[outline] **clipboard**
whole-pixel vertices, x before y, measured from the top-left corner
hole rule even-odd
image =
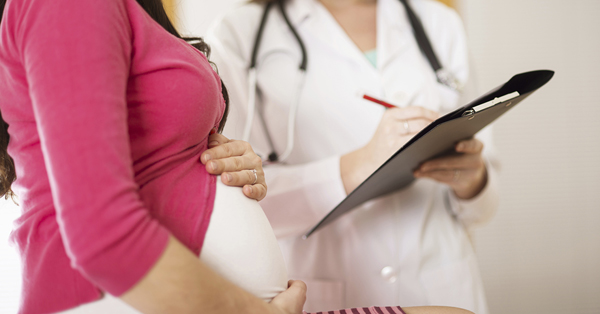
[[[479,131],[515,106],[549,81],[554,76],[554,71],[546,70],[540,70],[517,74],[504,84],[492,90],[469,103],[437,119],[417,134],[395,153],[322,219],[304,235],[305,239],[317,231],[346,213],[367,201],[401,189],[409,185],[414,181],[413,172],[422,162],[451,152],[457,142],[473,137]]]

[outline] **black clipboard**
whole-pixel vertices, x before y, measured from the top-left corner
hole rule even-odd
[[[343,200],[319,222],[304,235],[306,239],[312,234],[335,220],[339,217],[367,201],[398,190],[414,182],[413,172],[422,162],[445,154],[453,150],[456,143],[460,141],[471,137],[544,85],[553,77],[554,72],[549,70],[538,70],[515,75],[509,81],[462,107],[439,118],[416,135],[393,155]]]

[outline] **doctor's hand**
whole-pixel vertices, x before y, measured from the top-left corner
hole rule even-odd
[[[482,142],[474,138],[458,142],[455,147],[455,152],[441,157],[424,162],[414,173],[415,178],[429,178],[441,183],[447,184],[451,187],[458,198],[465,199],[470,199],[478,195],[483,189],[487,182],[487,172],[484,161],[481,154],[484,146]]]
[[[221,180],[225,185],[232,186],[243,187],[243,193],[249,198],[259,201],[266,197],[267,190],[261,158],[255,153],[248,142],[237,140],[231,140],[220,134],[211,132],[208,141],[208,149],[202,153],[200,160],[206,166],[206,170],[211,174],[217,175],[221,175]]]
[[[440,116],[439,113],[422,107],[408,107],[404,108],[395,108],[387,109],[382,118],[375,133],[370,141],[363,147],[357,150],[342,156],[340,159],[340,169],[342,179],[346,193],[350,193],[355,188],[369,176],[393,154],[407,142],[416,134]]]
[[[288,280],[288,289],[285,291],[277,295],[270,303],[275,309],[275,313],[280,314],[302,314],[303,307],[306,300],[306,295],[307,287],[305,283],[301,281],[297,280]]]

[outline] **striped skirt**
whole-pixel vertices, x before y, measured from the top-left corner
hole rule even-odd
[[[310,313],[304,312],[306,314],[406,314],[401,307],[397,306],[391,307],[371,307],[357,308],[337,310],[333,311],[319,312]]]

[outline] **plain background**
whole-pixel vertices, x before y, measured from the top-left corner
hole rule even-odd
[[[496,86],[516,73],[536,69],[552,69],[557,73],[550,83],[495,123],[495,142],[502,162],[501,191],[501,204],[495,219],[475,232],[474,238],[488,299],[492,313],[599,314],[600,307],[600,122],[600,0],[457,0],[457,9],[463,18],[468,35],[475,76],[481,92]],[[0,210],[0,313],[16,313],[20,288],[18,258],[6,241],[12,220],[18,215],[18,209],[9,201],[4,201]],[[180,27],[187,35],[203,35],[215,18],[242,1],[236,0],[174,0]]]

